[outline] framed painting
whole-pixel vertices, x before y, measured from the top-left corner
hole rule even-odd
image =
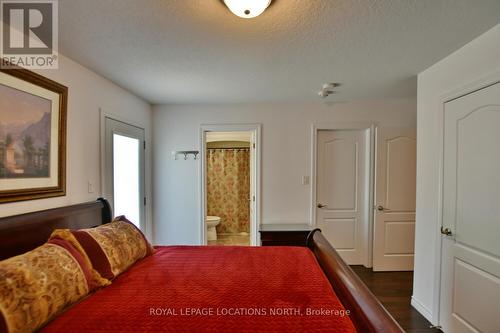
[[[67,98],[68,92],[67,87],[28,70],[18,68],[14,69],[0,69],[0,203],[10,202],[60,196],[64,196],[66,192],[66,129]]]

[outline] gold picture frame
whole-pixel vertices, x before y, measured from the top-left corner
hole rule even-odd
[[[20,201],[61,196],[66,195],[66,137],[68,88],[43,76],[22,68],[0,69],[0,203]]]

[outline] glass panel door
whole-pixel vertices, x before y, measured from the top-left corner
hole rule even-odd
[[[105,118],[106,123],[105,164],[105,196],[113,207],[113,211],[115,216],[125,215],[128,219],[140,228],[144,230],[144,226],[145,220],[144,215],[145,209],[144,178],[144,130],[135,126],[131,125],[109,118]]]

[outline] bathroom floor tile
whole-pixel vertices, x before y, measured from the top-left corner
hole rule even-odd
[[[250,244],[250,239],[249,235],[233,234],[218,234],[217,238],[219,238],[215,241],[208,241],[208,245],[213,246],[249,246]]]

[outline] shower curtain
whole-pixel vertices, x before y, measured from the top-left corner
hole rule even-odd
[[[217,228],[217,233],[234,233],[249,232],[250,208],[250,152],[248,148],[239,148],[237,149],[208,149],[207,156],[207,205],[208,215],[213,216],[219,216],[221,221]]]

